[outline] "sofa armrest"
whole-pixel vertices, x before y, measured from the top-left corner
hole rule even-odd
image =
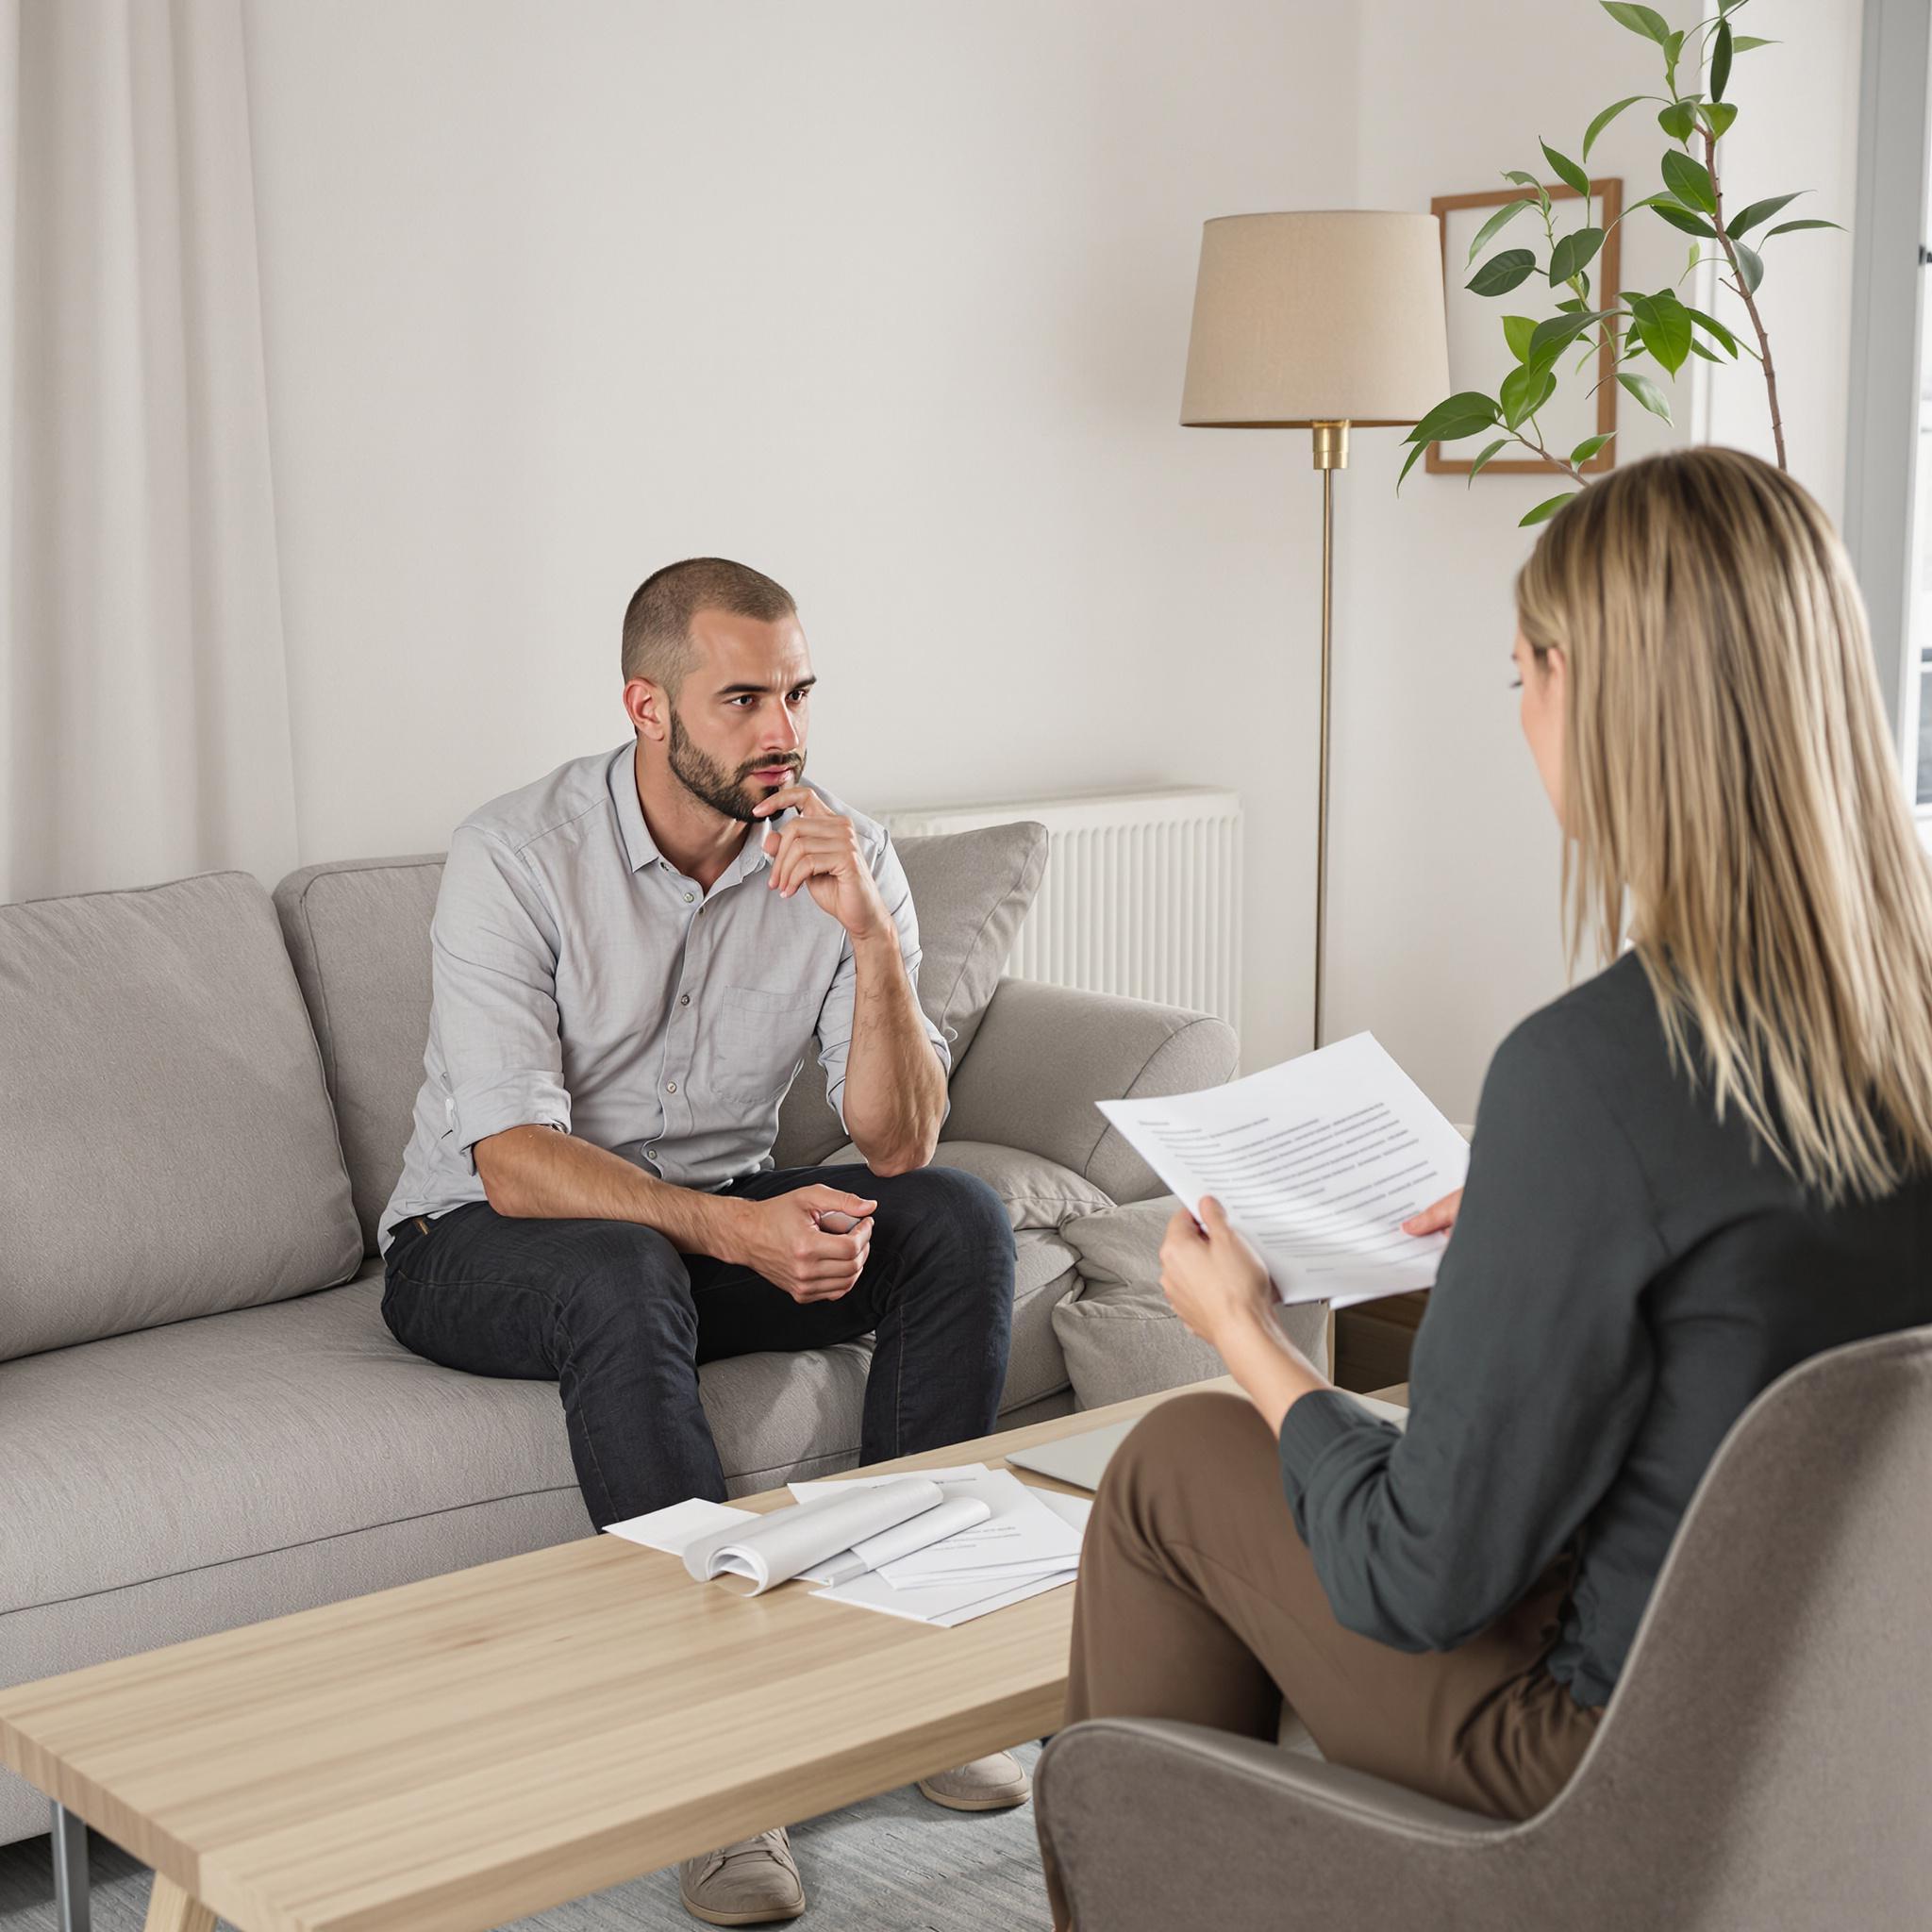
[[[1234,1932],[1288,1932],[1306,1927],[1427,1925],[1435,1932],[1524,1924],[1582,1924],[1555,1910],[1546,1831],[1473,1814],[1378,1778],[1233,1734],[1174,1722],[1110,1719],[1076,1724],[1052,1740],[1036,1768],[1034,1796],[1038,1830],[1066,1891],[1076,1925],[1112,1932],[1166,1932],[1177,1925],[1209,1924]],[[1536,1897],[1550,1910],[1515,1917],[1511,1908]]]
[[[1136,1201],[1162,1191],[1162,1185],[1092,1104],[1099,1099],[1156,1096],[1218,1086],[1233,1075],[1240,1044],[1231,1027],[1216,1017],[1148,1002],[1010,978],[1002,979],[971,1047],[950,1082],[951,1109],[941,1138],[984,1141],[1023,1148],[1071,1168],[1117,1201]]]

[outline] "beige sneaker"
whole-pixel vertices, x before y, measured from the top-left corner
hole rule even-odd
[[[1030,1792],[1030,1779],[1016,1758],[1002,1751],[972,1761],[958,1768],[918,1780],[918,1790],[932,1802],[959,1811],[980,1811],[1012,1807],[1025,1802]]]
[[[678,1885],[683,1905],[692,1916],[710,1924],[724,1926],[749,1925],[796,1918],[804,1911],[806,1903],[798,1870],[791,1854],[786,1830],[779,1826],[716,1851],[682,1861]]]

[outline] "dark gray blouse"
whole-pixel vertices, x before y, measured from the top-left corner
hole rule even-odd
[[[1735,1111],[1718,1123],[1707,1086],[1669,1066],[1658,1011],[1640,959],[1631,954],[1528,1019],[1502,1043],[1484,1081],[1463,1204],[1415,1343],[1406,1433],[1326,1391],[1298,1400],[1280,1432],[1280,1459],[1288,1495],[1334,1612],[1344,1626],[1408,1652],[1455,1648],[1512,1606],[1564,1546],[1575,1546],[1580,1563],[1549,1669],[1584,1706],[1609,1698],[1679,1519],[1726,1430],[1757,1393],[1802,1358],[1846,1341],[1932,1321],[1932,1177],[1916,1178],[1884,1200],[1822,1208],[1785,1173]]]

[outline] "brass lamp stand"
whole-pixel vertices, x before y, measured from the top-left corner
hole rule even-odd
[[[1310,429],[1314,467],[1323,474],[1323,508],[1313,1044],[1320,1047],[1325,1035],[1332,662],[1333,472],[1347,466],[1350,428],[1412,425],[1450,391],[1439,218],[1401,211],[1329,210],[1222,217],[1205,223],[1180,422],[1191,426]]]
[[[1325,1038],[1324,1013],[1331,715],[1333,520],[1334,472],[1348,465],[1348,422],[1318,422],[1312,425],[1313,464],[1323,475],[1323,511],[1316,899],[1312,1044],[1318,1048]]]

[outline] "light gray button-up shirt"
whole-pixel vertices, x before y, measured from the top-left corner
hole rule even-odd
[[[741,851],[708,891],[676,870],[652,841],[636,792],[633,742],[575,761],[475,812],[454,832],[432,922],[433,1001],[425,1068],[402,1174],[379,1224],[383,1253],[395,1222],[486,1198],[472,1152],[478,1141],[522,1124],[547,1124],[610,1151],[671,1183],[708,1191],[771,1163],[779,1106],[814,1035],[841,1123],[857,971],[848,935],[803,889],[787,900],[767,887],[763,830],[796,814],[753,823]],[[886,829],[812,787],[832,809],[851,819],[895,926],[914,986],[921,955],[910,889]],[[929,1019],[923,1022],[943,1069],[951,1067],[947,1043]]]

